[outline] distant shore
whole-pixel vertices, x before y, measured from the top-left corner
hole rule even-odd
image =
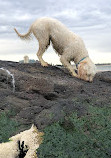
[[[105,63],[101,64],[96,64],[97,66],[100,65],[104,65],[102,66],[109,65],[111,66],[111,63]]]
[[[111,71],[111,64],[97,64],[96,63],[97,71]]]

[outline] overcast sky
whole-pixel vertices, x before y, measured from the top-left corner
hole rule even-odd
[[[13,60],[18,61],[23,58],[24,55],[28,55],[31,59],[36,59],[36,54],[38,47],[38,41],[34,40],[30,42],[26,42],[22,41],[18,38],[13,30],[14,27],[16,27],[20,33],[26,33],[29,27],[33,21],[39,18],[44,16],[56,18],[66,25],[70,30],[81,36],[84,41],[87,48],[90,56],[95,63],[107,62],[111,62],[111,0],[54,0],[16,0],[18,1],[12,0],[0,0],[0,60]],[[50,47],[43,57],[48,61],[50,55],[50,63],[58,63],[58,57]]]

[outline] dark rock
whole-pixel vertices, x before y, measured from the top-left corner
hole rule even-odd
[[[105,73],[107,72],[99,73],[98,72],[98,76],[100,80],[101,81],[105,81],[103,82],[111,83],[111,75],[110,77],[111,72],[109,71],[110,72]]]
[[[102,107],[111,105],[111,72],[103,72],[96,74],[93,83],[89,83],[71,76],[67,70],[62,67],[52,66],[47,67],[43,67],[38,63],[25,64],[13,62],[4,61],[0,61],[0,67],[3,67],[8,70],[14,75],[15,79],[15,91],[13,94],[13,90],[12,79],[9,75],[7,81],[7,74],[4,70],[0,70],[0,112],[4,112],[8,110],[12,111],[12,110],[16,113],[12,117],[16,120],[20,122],[20,126],[27,125],[34,123],[38,126],[39,129],[42,129],[47,126],[55,122],[62,120],[61,125],[63,128],[68,129],[74,128],[73,126],[67,118],[67,116],[76,111],[79,117],[87,114],[87,108],[89,104],[93,106],[98,106]]]

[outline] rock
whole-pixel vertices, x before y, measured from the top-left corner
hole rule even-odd
[[[107,72],[99,73],[98,72],[99,79],[102,81],[109,83],[111,83],[111,79],[110,72],[111,74],[110,70],[109,72],[105,73]]]
[[[71,76],[67,70],[62,67],[51,66],[47,67],[43,67],[38,63],[34,63],[26,64],[14,62],[0,61],[0,67],[3,67],[9,71],[14,74],[15,80],[15,91],[13,94],[12,79],[10,75],[7,82],[7,74],[0,69],[0,112],[6,111],[8,110],[13,111],[16,113],[11,117],[19,122],[20,126],[33,124],[33,123],[37,125],[40,130],[51,124],[60,120],[64,120],[62,126],[67,129],[73,126],[66,119],[68,115],[75,111],[78,113],[78,117],[87,114],[87,108],[89,104],[93,106],[109,106],[111,103],[111,72],[101,72],[96,75],[93,83],[83,81]]]

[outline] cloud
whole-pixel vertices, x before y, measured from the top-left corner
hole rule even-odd
[[[92,2],[89,0],[84,1],[82,0],[74,1],[76,0],[58,0],[60,1],[52,0],[32,0],[26,1],[28,0],[21,1],[23,0],[16,1],[12,0],[7,0],[3,1],[1,0],[0,3],[0,13],[1,25],[16,25],[20,27],[26,27],[23,25],[26,21],[27,23],[27,25],[37,18],[44,16],[47,16],[56,18],[60,20],[64,23],[70,27],[86,27],[96,25],[104,24],[104,22],[109,23],[108,21],[111,21],[111,12],[111,8],[110,6],[111,2],[107,0],[104,3],[104,0],[101,0],[101,2],[100,4],[100,0],[93,0]]]

